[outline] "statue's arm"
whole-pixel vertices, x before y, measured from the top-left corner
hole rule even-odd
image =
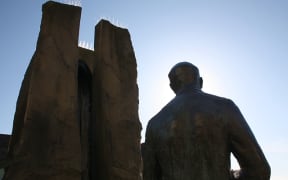
[[[231,107],[228,113],[229,114],[228,131],[229,129],[230,145],[231,151],[238,161],[241,169],[239,173],[239,177],[235,179],[256,180],[270,180],[270,167],[260,147],[249,126],[236,105],[232,102]]]
[[[154,146],[155,140],[152,129],[150,126],[151,124],[149,123],[147,127],[146,132],[145,143],[142,144],[142,148],[143,166],[143,180],[158,180],[157,175],[157,168],[155,148]]]

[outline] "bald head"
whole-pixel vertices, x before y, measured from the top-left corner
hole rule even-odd
[[[199,72],[198,68],[192,64],[188,62],[180,62],[173,66],[168,75],[168,76],[170,80],[170,86],[172,90],[176,93],[185,86],[190,84],[194,86],[196,88],[201,89],[202,87],[203,82]]]

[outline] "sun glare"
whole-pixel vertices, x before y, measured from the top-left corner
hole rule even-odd
[[[169,85],[169,82],[167,77],[167,80],[163,81],[162,80],[159,86],[159,90],[161,93],[159,96],[159,104],[165,105],[166,104],[175,96],[174,92],[172,91]]]
[[[225,90],[222,85],[223,83],[224,82],[220,82],[219,77],[218,75],[217,77],[217,73],[210,68],[209,67],[205,67],[200,69],[200,72],[203,79],[203,86],[202,90],[208,93],[216,95],[223,95]]]

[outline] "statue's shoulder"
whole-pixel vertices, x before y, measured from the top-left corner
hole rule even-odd
[[[162,128],[161,126],[167,121],[172,118],[168,118],[174,115],[173,114],[178,110],[175,108],[179,107],[176,105],[178,104],[174,102],[177,101],[177,97],[175,97],[167,104],[153,117],[149,120],[147,127],[147,129],[149,129],[157,131],[157,129]]]
[[[229,106],[235,106],[235,102],[234,104],[233,100],[230,99],[225,97],[215,95],[203,92],[201,93],[203,97],[218,104],[218,105]]]

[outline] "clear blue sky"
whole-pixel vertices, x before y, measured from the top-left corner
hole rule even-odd
[[[282,0],[152,0],[139,1],[131,0],[82,0],[82,14],[79,41],[83,41],[93,44],[94,36],[94,27],[100,18],[104,17],[109,19],[114,23],[126,27],[130,32],[138,64],[138,80],[140,96],[139,113],[143,128],[142,136],[144,137],[147,121],[159,111],[174,95],[170,89],[167,74],[172,66],[180,61],[189,61],[199,67],[202,76],[204,80],[204,91],[217,95],[231,98],[239,107],[253,131],[267,158],[272,168],[272,180],[287,180],[288,142],[288,126],[287,122],[288,112],[288,18],[288,0]],[[0,82],[1,86],[0,101],[0,133],[11,133],[16,102],[23,77],[35,49],[41,22],[41,4],[46,1],[37,0],[21,1],[17,0],[1,1],[0,14],[0,53]]]

